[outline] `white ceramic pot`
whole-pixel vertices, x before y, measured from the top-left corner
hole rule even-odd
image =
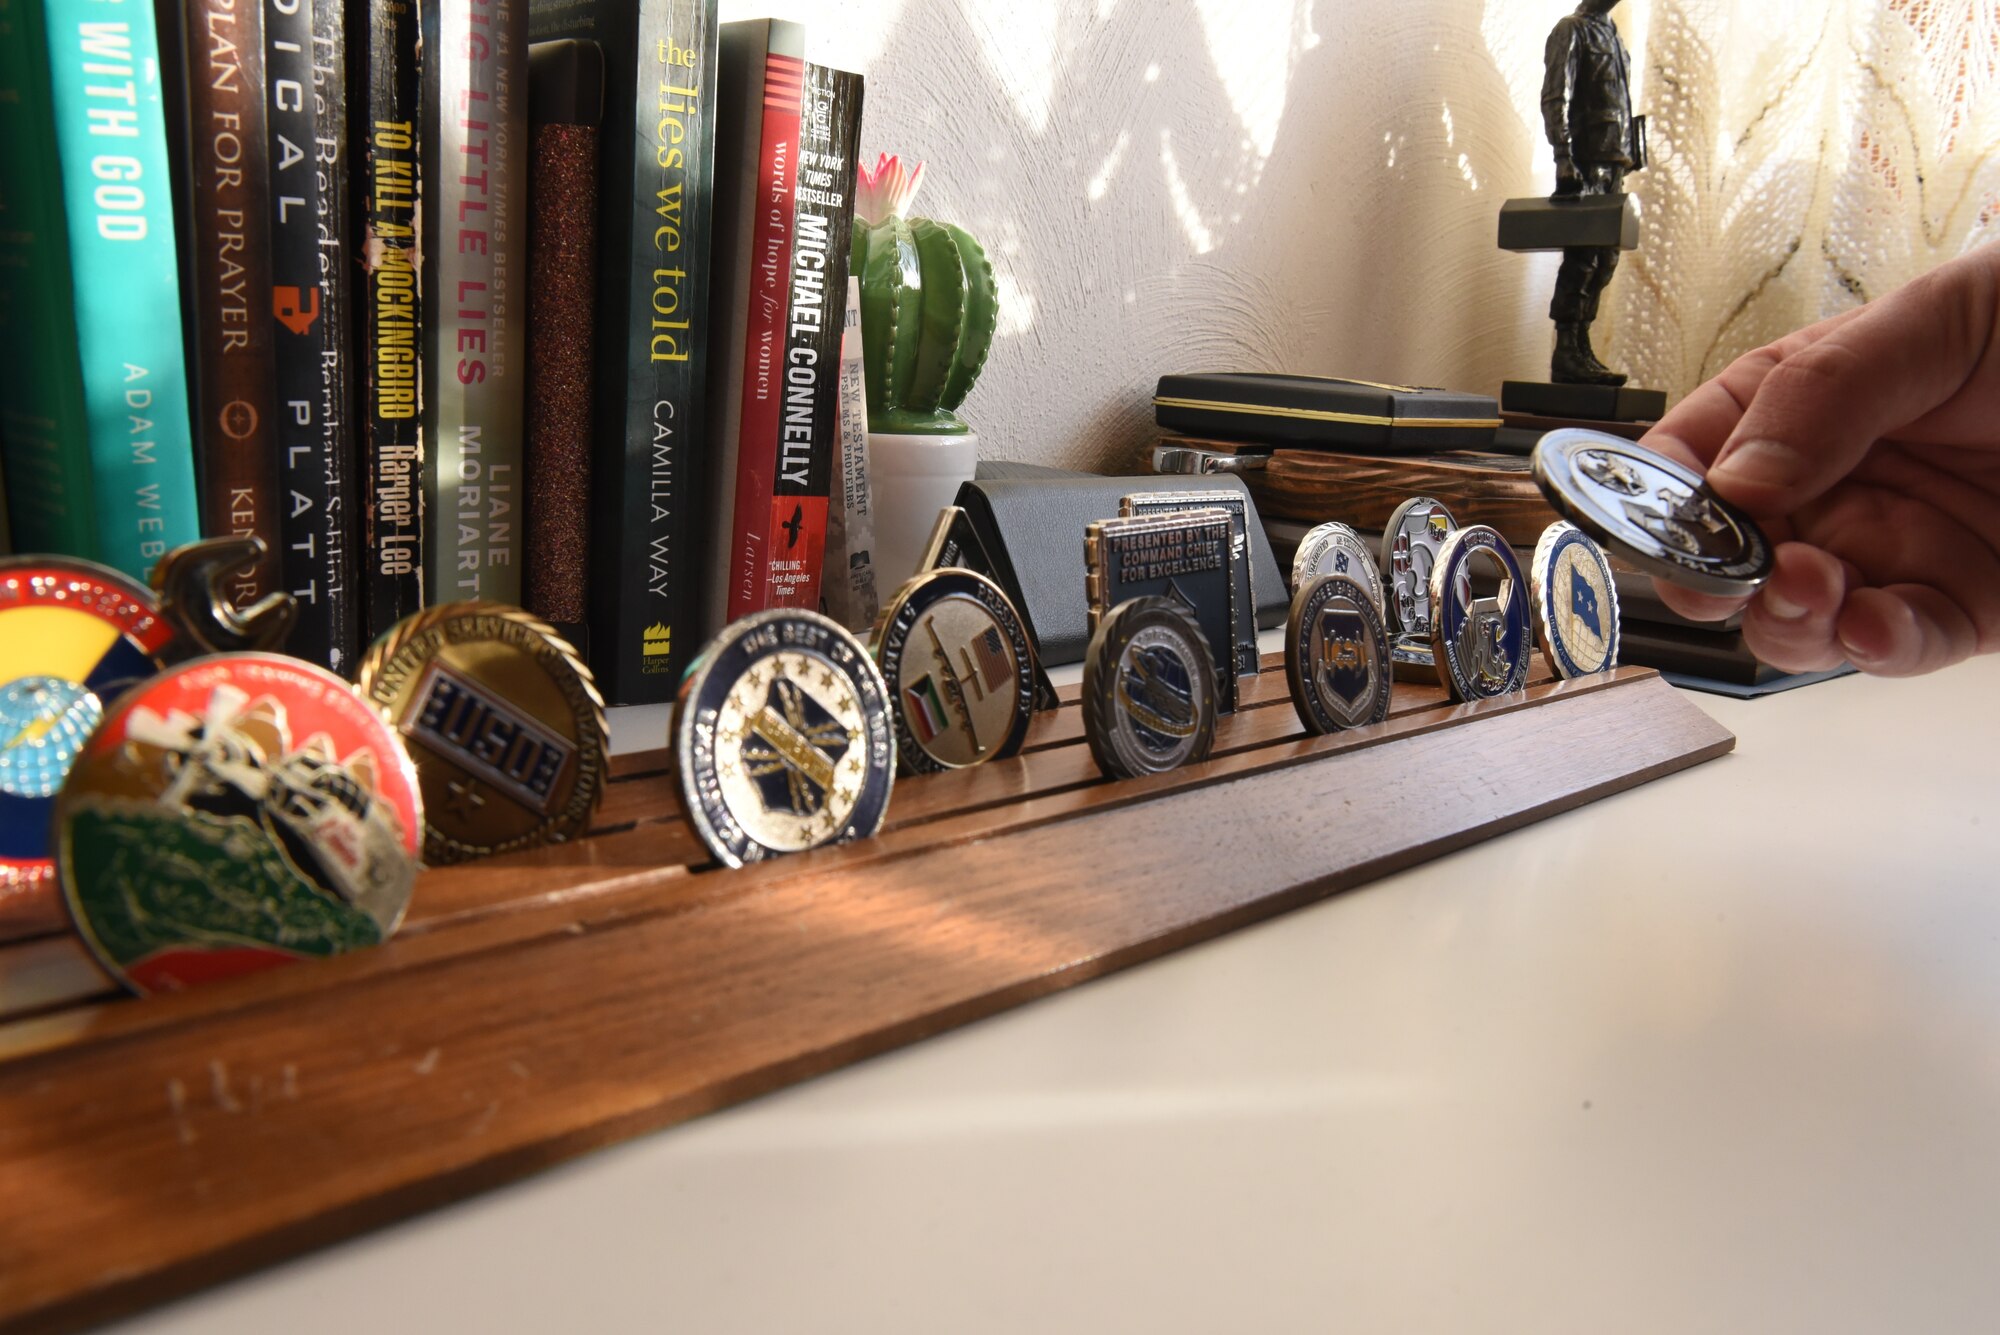
[[[949,436],[870,432],[868,443],[878,589],[885,606],[896,590],[914,573],[941,509],[954,503],[961,484],[973,478],[977,460],[977,434]]]

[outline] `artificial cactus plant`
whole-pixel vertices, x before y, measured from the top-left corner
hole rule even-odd
[[[871,431],[926,435],[964,435],[970,428],[955,414],[985,364],[996,329],[998,309],[993,268],[980,244],[959,226],[906,215],[925,171],[921,161],[912,166],[884,153],[873,168],[860,166],[850,272],[859,278],[869,426]]]

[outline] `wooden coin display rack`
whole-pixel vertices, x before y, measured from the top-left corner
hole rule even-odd
[[[68,936],[0,946],[0,1329],[68,1327],[133,1310],[1045,996],[1724,754],[1735,738],[1650,670],[1628,669],[1565,684],[1541,676],[1521,695],[1456,706],[1437,688],[1398,683],[1388,723],[1331,737],[1308,737],[1294,712],[1281,662],[1267,661],[1204,764],[1147,780],[1105,781],[1084,743],[1075,687],[1035,721],[1023,756],[972,770],[898,780],[880,837],[733,871],[715,868],[683,817],[664,749],[620,758],[592,835],[576,843],[423,873],[402,931],[381,948],[143,1001],[116,996]]]

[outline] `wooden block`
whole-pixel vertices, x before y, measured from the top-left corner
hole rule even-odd
[[[1728,751],[1734,739],[1651,672],[1626,670],[1476,705],[1450,706],[1435,689],[1398,688],[1398,716],[1373,729],[1309,738],[1275,692],[1231,719],[1216,760],[1178,773],[1120,784],[1103,781],[1075,740],[1057,741],[1012,762],[902,785],[892,828],[879,839],[728,872],[694,866],[682,821],[646,818],[570,846],[425,874],[407,930],[380,949],[148,1001],[69,1006],[0,1026],[0,1200],[33,1205],[0,1212],[0,1327],[43,1327],[103,1319],[529,1173],[562,1159],[774,1089],[1291,908]],[[659,772],[633,762],[620,783],[658,783]]]

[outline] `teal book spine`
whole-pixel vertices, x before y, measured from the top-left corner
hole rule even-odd
[[[45,0],[48,70],[70,261],[70,282],[96,518],[98,559],[141,580],[165,551],[199,537],[172,198],[154,11],[147,0]]]
[[[0,0],[0,191],[0,450],[19,512],[12,518],[16,551],[95,558],[97,542],[74,317],[70,297],[68,249],[61,198],[52,185],[59,173],[49,92],[43,0]]]

